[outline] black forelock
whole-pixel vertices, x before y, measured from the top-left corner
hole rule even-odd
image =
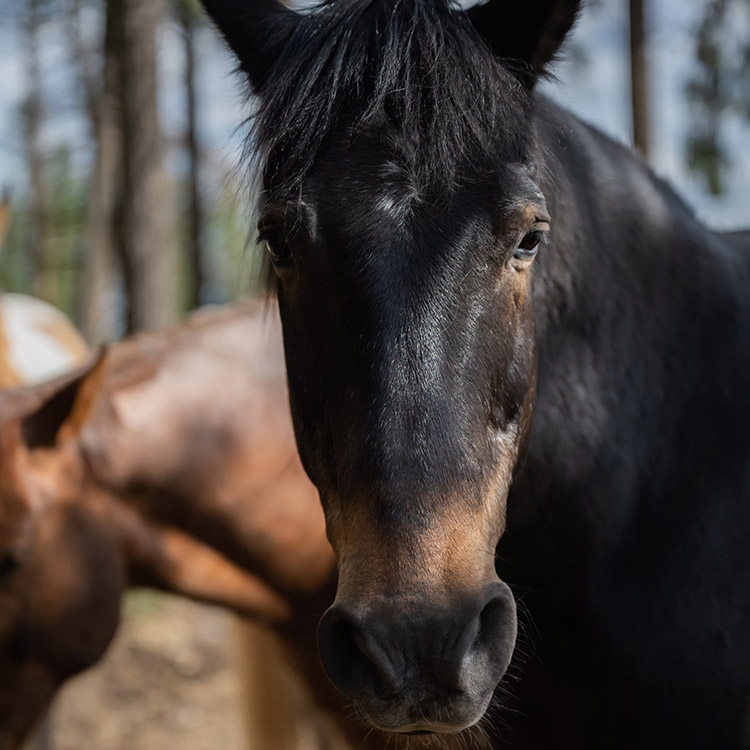
[[[379,134],[396,144],[406,167],[420,186],[436,186],[449,191],[465,165],[488,165],[498,157],[498,146],[505,153],[520,153],[529,128],[525,122],[529,99],[516,78],[506,71],[469,22],[468,17],[449,0],[326,0],[306,15],[300,15],[257,92],[260,98],[251,145],[255,163],[264,169],[267,186],[282,193],[297,194],[304,178],[334,130],[337,137],[354,138],[363,131]]]

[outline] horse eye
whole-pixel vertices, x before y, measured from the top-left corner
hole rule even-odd
[[[259,241],[264,242],[266,250],[270,256],[273,263],[277,266],[281,266],[289,264],[292,260],[292,253],[287,243],[279,239],[276,235],[262,234]]]
[[[0,578],[8,577],[17,571],[20,567],[20,562],[16,555],[12,552],[6,552],[0,556]]]
[[[540,230],[532,230],[525,235],[518,247],[515,253],[515,257],[522,259],[527,259],[534,256],[543,237],[543,232]]]

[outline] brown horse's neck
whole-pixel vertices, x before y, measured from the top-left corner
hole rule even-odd
[[[80,428],[80,444],[93,478],[99,487],[157,522],[173,526],[207,543],[245,570],[257,575],[287,597],[314,597],[331,579],[334,568],[333,554],[326,540],[323,518],[316,491],[306,477],[297,457],[288,409],[281,351],[266,329],[271,324],[253,309],[232,314],[203,315],[203,322],[180,331],[133,340],[113,348],[100,368],[103,374],[87,423]]]

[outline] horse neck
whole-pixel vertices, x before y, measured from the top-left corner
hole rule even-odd
[[[287,595],[309,595],[328,582],[333,564],[317,496],[297,461],[280,361],[265,362],[251,342],[237,348],[215,342],[207,353],[196,335],[159,355],[159,377],[141,377],[135,366],[136,382],[119,392],[120,379],[114,373],[101,388],[87,424],[82,427],[81,440],[93,482],[123,505],[136,508],[154,521],[171,526],[204,542],[245,570],[253,572]],[[126,351],[119,368],[127,371],[131,355]],[[162,424],[171,425],[166,435]]]
[[[717,452],[714,463],[726,464],[717,451],[729,445],[750,412],[747,396],[737,399],[748,365],[745,342],[748,332],[747,265],[716,236],[700,225],[680,199],[631,152],[542,100],[540,104],[539,151],[547,196],[553,218],[553,240],[534,272],[539,362],[538,395],[523,484],[550,527],[567,528],[571,537],[607,548],[617,543],[647,502],[649,512],[666,518],[676,497],[675,477],[694,461],[705,463],[705,446],[712,441]],[[565,498],[565,504],[548,503],[549,497]]]

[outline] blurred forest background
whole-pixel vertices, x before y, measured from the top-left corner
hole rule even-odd
[[[233,166],[205,133],[208,80],[204,61],[209,58],[216,79],[227,78],[230,64],[195,0],[3,0],[0,16],[0,46],[2,53],[0,116],[0,174],[5,227],[0,264],[0,289],[31,293],[56,305],[72,316],[92,344],[112,339],[132,330],[164,326],[203,302],[225,302],[252,287],[251,254],[245,257],[248,217],[236,207],[242,204]]]
[[[243,104],[241,83],[232,73],[232,61],[195,0],[1,0],[0,19],[0,289],[30,293],[52,302],[71,316],[93,345],[129,331],[166,325],[200,303],[228,301],[254,289],[250,206],[239,156],[249,107]],[[710,224],[726,227],[750,224],[750,0],[590,0],[554,82],[545,84],[547,92],[610,134],[635,143]]]

